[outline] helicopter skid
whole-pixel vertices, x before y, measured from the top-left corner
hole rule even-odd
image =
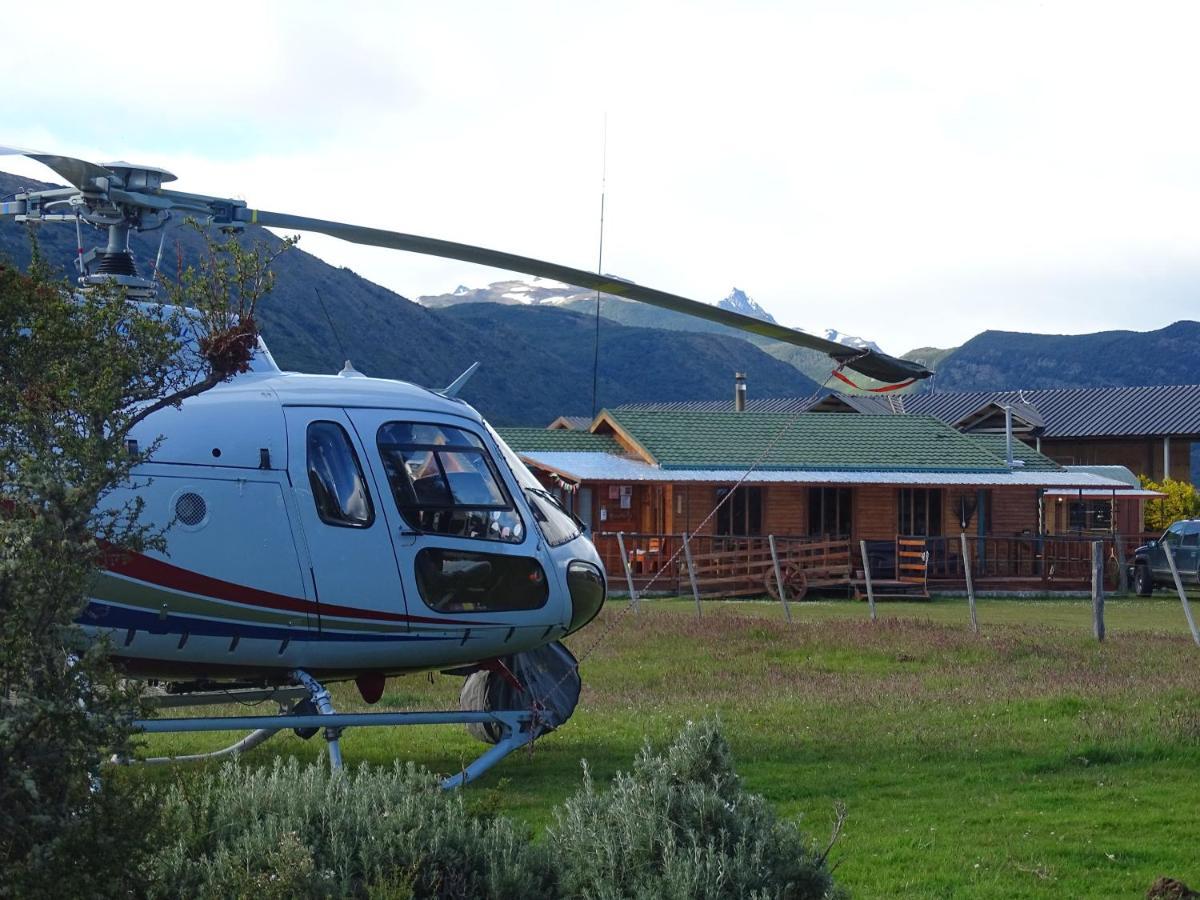
[[[342,769],[340,735],[346,727],[364,727],[462,724],[493,727],[500,730],[500,740],[456,774],[441,781],[443,789],[453,789],[476,779],[513,751],[531,742],[536,735],[535,714],[529,710],[476,711],[472,710],[350,713],[338,713],[332,710],[328,693],[322,685],[305,672],[295,672],[294,677],[303,687],[240,691],[221,691],[198,694],[153,698],[155,706],[170,707],[273,699],[280,703],[281,713],[273,715],[241,716],[204,716],[181,718],[157,718],[134,721],[135,729],[147,734],[247,730],[250,734],[227,747],[206,753],[171,757],[156,757],[127,762],[159,764],[209,760],[236,755],[262,743],[282,729],[323,729],[329,748],[331,768]],[[299,714],[287,711],[287,702],[307,696],[319,713]]]

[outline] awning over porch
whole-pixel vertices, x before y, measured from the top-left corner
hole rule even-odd
[[[1122,496],[1136,496],[1134,488],[1118,479],[1083,471],[1023,471],[1019,469],[1003,472],[850,470],[762,469],[754,471],[746,484],[765,484],[861,485],[870,484],[905,486],[1020,486],[1062,490],[1067,493],[1090,489],[1110,497],[1115,490]],[[631,458],[610,453],[537,451],[521,453],[521,457],[536,467],[575,482],[730,483],[739,480],[745,469],[727,468],[692,469],[662,468]]]

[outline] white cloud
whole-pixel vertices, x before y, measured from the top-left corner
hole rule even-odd
[[[14,10],[0,78],[22,87],[0,95],[1,139],[100,159],[133,157],[174,170],[181,189],[245,196],[253,205],[444,237],[591,268],[596,262],[602,121],[608,115],[608,190],[604,269],[665,289],[713,301],[736,282],[781,319],[816,330],[829,326],[874,338],[888,349],[959,342],[985,327],[1062,331],[1154,327],[1185,316],[1200,261],[1194,210],[1200,207],[1200,122],[1191,113],[1200,65],[1191,47],[1200,10],[1188,4],[1006,3],[606,4],[300,4],[125,5],[116,21],[98,24],[92,4],[53,4]],[[500,278],[500,273],[305,236],[302,246],[412,297]]]

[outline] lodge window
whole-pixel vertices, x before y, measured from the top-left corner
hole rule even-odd
[[[915,488],[911,489],[901,488],[899,493],[897,533],[902,535],[921,536],[940,536],[942,532],[942,489]]]
[[[849,537],[852,532],[851,522],[852,496],[851,487],[813,487],[808,489],[808,535],[813,536],[823,536]]]
[[[1077,531],[1112,531],[1112,503],[1108,500],[1078,500],[1070,502],[1068,512],[1068,525],[1070,530]]]
[[[422,532],[513,543],[518,543],[524,538],[524,527],[480,438],[462,429],[438,424],[391,422],[382,425],[377,434],[377,446],[399,511],[409,527]]]
[[[731,493],[731,488],[719,488],[716,492],[716,501],[721,504],[717,513],[716,534],[725,535],[762,535],[763,487],[740,487],[732,490],[732,497],[725,499]]]
[[[367,528],[372,524],[374,517],[373,506],[358,457],[345,430],[338,423],[330,421],[315,421],[308,425],[306,435],[306,450],[308,477],[319,518],[326,524],[343,527]]]

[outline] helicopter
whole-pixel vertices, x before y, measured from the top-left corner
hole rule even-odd
[[[476,777],[505,754],[567,721],[582,689],[576,661],[561,641],[596,618],[607,598],[607,578],[600,557],[578,521],[564,509],[476,410],[457,396],[475,365],[443,390],[362,375],[349,364],[335,376],[281,372],[261,338],[247,372],[142,420],[130,440],[156,451],[107,502],[117,507],[135,494],[144,502],[143,520],[166,529],[164,551],[115,555],[96,580],[78,624],[90,636],[107,638],[114,662],[130,677],[168,682],[164,707],[269,699],[279,702],[280,715],[139,720],[144,732],[251,729],[251,736],[202,758],[240,752],[288,727],[307,737],[324,727],[333,765],[340,765],[339,735],[344,727],[459,722],[494,747],[445,784],[451,787]],[[842,344],[611,276],[494,250],[438,239],[247,207],[245,201],[164,189],[176,177],[165,169],[122,162],[98,164],[58,154],[0,147],[0,155],[21,154],[53,169],[69,186],[17,194],[0,205],[0,214],[21,221],[84,224],[107,230],[107,243],[78,259],[80,291],[115,283],[138,308],[154,303],[155,283],[139,274],[128,245],[131,232],[162,228],[176,212],[231,232],[253,225],[327,234],[350,242],[476,263],[612,294],[826,353],[847,390],[884,394],[909,388],[933,373],[918,364]],[[434,670],[465,677],[458,712],[337,714],[325,684],[353,680],[366,703],[379,701],[387,677]]]

